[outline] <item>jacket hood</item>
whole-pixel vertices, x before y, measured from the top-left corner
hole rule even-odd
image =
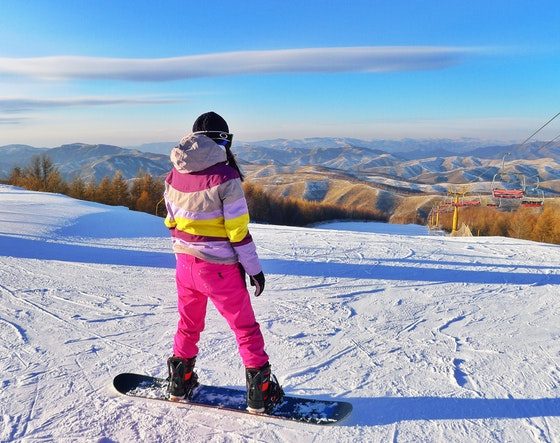
[[[171,162],[178,171],[182,173],[198,172],[208,168],[218,163],[225,162],[227,159],[225,148],[217,144],[215,141],[203,134],[188,134],[180,141],[179,145],[173,148],[170,155]]]

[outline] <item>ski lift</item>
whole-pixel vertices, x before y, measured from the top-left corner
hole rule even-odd
[[[521,207],[531,208],[542,209],[544,205],[545,196],[544,195],[544,191],[539,188],[540,184],[538,175],[536,184],[525,189],[525,194],[521,202]]]
[[[454,206],[465,207],[474,207],[481,206],[482,200],[480,196],[466,195],[461,195],[463,196],[459,197],[458,201],[454,203]]]
[[[506,153],[502,160],[502,165],[500,169],[493,177],[491,188],[492,190],[492,197],[494,201],[494,205],[500,209],[507,210],[511,210],[515,209],[520,205],[522,200],[525,196],[525,188],[526,190],[525,178],[522,173],[512,172],[506,172],[504,167],[505,163],[505,157],[510,153]]]
[[[442,213],[448,213],[453,212],[454,208],[454,204],[453,199],[449,196],[447,196],[439,203],[436,209],[437,212]]]
[[[471,193],[471,186],[467,185],[456,185],[448,188],[448,197],[443,201],[453,207],[471,207],[480,206],[482,202],[481,195],[475,195]]]

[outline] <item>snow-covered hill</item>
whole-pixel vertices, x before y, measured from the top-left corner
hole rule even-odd
[[[429,441],[528,441],[557,442],[560,434],[560,247],[504,238],[450,238],[429,236],[419,227],[405,227],[406,231],[382,224],[337,225],[311,229],[256,225],[251,226],[268,279],[264,295],[253,300],[275,371],[288,394],[346,400],[355,406],[351,417],[340,425],[327,428],[197,408],[181,408],[120,398],[109,387],[113,376],[126,370],[164,376],[177,318],[175,310],[174,260],[161,219],[119,208],[78,201],[64,196],[29,192],[5,186],[0,187],[0,441],[95,441],[99,442],[252,441],[280,442]],[[197,368],[202,382],[243,387],[243,370],[231,332],[214,309],[210,307]]]

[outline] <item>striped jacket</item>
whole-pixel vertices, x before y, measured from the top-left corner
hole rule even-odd
[[[238,172],[226,163],[226,149],[202,134],[189,134],[182,139],[179,145],[172,150],[170,157],[174,167],[166,178],[164,195],[168,214],[164,223],[171,231],[174,252],[192,255],[210,262],[230,264],[240,262],[249,275],[261,273],[261,266],[256,252],[256,248],[248,229],[249,218],[247,205]]]

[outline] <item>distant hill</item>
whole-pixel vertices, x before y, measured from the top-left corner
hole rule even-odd
[[[483,158],[492,159],[501,159],[506,155],[506,161],[517,160],[532,160],[545,158],[560,159],[560,143],[554,143],[548,144],[545,142],[533,142],[522,145],[506,145],[481,147],[467,152],[466,155]]]
[[[251,164],[270,164],[292,166],[319,166],[348,171],[366,171],[374,167],[395,164],[404,160],[383,151],[359,146],[343,145],[336,147],[315,147],[287,146],[283,148],[246,144],[242,145],[236,145],[233,149],[237,157]]]
[[[503,145],[507,147],[507,143],[500,143],[493,141],[483,141],[471,138],[455,139],[413,139],[391,140],[369,140],[347,137],[314,137],[299,139],[276,139],[256,141],[239,141],[234,136],[234,149],[242,151],[252,148],[266,148],[281,151],[288,149],[298,150],[327,149],[350,147],[364,148],[383,151],[391,154],[399,158],[405,158],[409,160],[440,156],[460,155],[481,147],[489,146],[499,148]],[[171,148],[177,144],[179,140],[140,144],[142,145],[127,146],[126,148],[149,152],[168,155]]]
[[[29,146],[15,145],[0,147],[0,171],[6,177],[15,166],[26,166],[34,155],[47,154],[60,171],[64,178],[69,179],[79,175],[87,180],[93,178],[98,181],[107,176],[113,176],[117,170],[121,171],[125,179],[129,179],[138,175],[139,171],[145,171],[155,176],[162,176],[168,172],[171,165],[168,155],[163,155],[147,153],[136,150],[127,149],[116,146],[99,144],[93,145],[82,143],[73,143],[50,149],[36,149]]]
[[[313,149],[314,148],[337,148],[347,146],[361,147],[376,150],[380,150],[391,153],[395,155],[410,158],[421,158],[435,156],[442,152],[458,154],[483,146],[493,145],[499,143],[467,138],[459,139],[413,139],[391,140],[366,140],[354,138],[342,137],[312,137],[314,138],[294,139],[281,139],[265,140],[253,142],[238,142],[242,145],[258,146],[276,149],[295,148]]]
[[[38,155],[48,150],[45,148],[35,148],[28,145],[16,144],[13,144],[0,147],[0,178],[7,177],[15,166],[23,167],[27,165],[33,156]]]
[[[159,142],[147,143],[135,146],[127,146],[128,149],[137,150],[144,152],[150,153],[154,153],[168,156],[172,148],[178,144],[178,141],[172,141],[168,142]]]

